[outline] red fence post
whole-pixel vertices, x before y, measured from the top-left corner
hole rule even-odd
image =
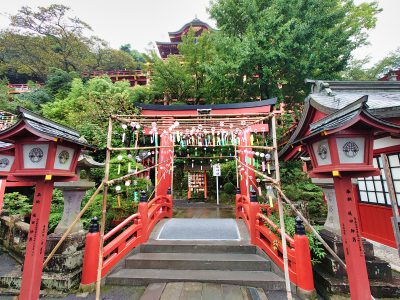
[[[167,192],[167,196],[166,196],[171,206],[169,209],[168,213],[168,217],[171,218],[173,217],[173,197],[172,193],[171,188],[168,188]]]
[[[297,284],[300,293],[305,295],[310,296],[315,293],[314,283],[313,278],[313,273],[311,261],[311,257],[308,238],[305,233],[305,228],[300,218],[296,216],[295,234],[294,239],[296,264]]]
[[[147,241],[149,232],[148,227],[148,209],[147,196],[145,191],[142,191],[141,194],[140,202],[138,208],[138,212],[140,215],[141,220],[142,224],[142,234],[143,238],[142,242],[146,242]]]
[[[251,193],[249,207],[249,227],[251,243],[254,244],[256,243],[256,225],[257,215],[260,211],[260,206],[258,202],[256,192],[253,190]]]
[[[83,258],[83,264],[81,281],[80,288],[83,291],[90,291],[94,289],[94,285],[97,279],[97,272],[99,256],[100,248],[100,239],[99,226],[97,217],[95,217],[91,220],[91,224],[92,223],[86,236],[85,246]]]
[[[239,210],[238,203],[239,205],[239,200],[241,196],[240,188],[237,188],[235,198],[235,211],[236,219],[239,219]]]

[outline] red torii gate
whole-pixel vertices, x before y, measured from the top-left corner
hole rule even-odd
[[[247,130],[243,132],[238,147],[239,161],[246,165],[246,155],[250,160],[254,157],[251,153],[251,142],[250,135],[254,132],[269,132],[268,124],[258,124],[252,125],[252,123],[259,123],[260,117],[267,115],[272,112],[272,108],[276,103],[278,99],[274,98],[273,99],[251,102],[227,104],[205,105],[171,105],[167,106],[143,104],[136,104],[141,111],[141,116],[145,117],[142,122],[147,119],[147,127],[143,131],[144,134],[151,134],[151,123],[155,121],[158,123],[162,120],[167,124],[159,129],[168,131],[168,127],[175,121],[185,118],[210,118],[207,128],[218,127],[220,126],[214,122],[220,122],[217,117],[221,117],[222,123],[224,118],[230,118],[234,121],[237,119],[235,126],[239,126],[241,129],[246,128]],[[252,170],[248,169],[240,178],[240,187],[242,194],[249,195],[251,190],[256,190],[255,175]],[[157,185],[156,195],[161,195],[166,194],[172,183],[172,173],[166,174],[164,178],[160,178],[161,172],[166,166],[162,164],[158,167],[157,176],[158,187]],[[160,142],[161,147],[159,161],[166,161],[173,158],[173,144],[168,135],[161,135]],[[244,117],[249,118],[247,123],[239,118]],[[195,124],[189,122],[183,126],[190,126]],[[251,117],[255,117],[256,122],[251,122]],[[230,124],[225,124],[227,128]]]

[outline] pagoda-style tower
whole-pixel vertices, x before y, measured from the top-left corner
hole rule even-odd
[[[212,30],[212,27],[206,23],[196,18],[190,22],[185,24],[182,28],[177,31],[173,32],[169,32],[170,42],[156,42],[158,49],[160,55],[163,59],[168,57],[170,55],[179,55],[178,44],[182,42],[182,36],[187,34],[187,33],[191,27],[195,32],[196,37],[201,35],[204,30],[209,31],[207,30]]]

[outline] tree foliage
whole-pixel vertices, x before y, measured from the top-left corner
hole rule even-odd
[[[365,66],[370,63],[370,56],[363,59],[352,59],[342,75],[343,78],[349,80],[375,80],[391,71],[391,70],[400,68],[400,47],[394,51],[390,52],[387,56],[380,60],[370,67]]]
[[[114,114],[131,114],[135,113],[136,109],[133,102],[133,92],[130,88],[128,82],[122,81],[114,83],[107,77],[95,77],[84,84],[80,78],[73,79],[71,85],[71,89],[66,98],[57,99],[53,102],[42,105],[42,111],[43,115],[57,122],[76,128],[89,142],[102,148],[106,143],[106,138],[108,122],[108,117]]]
[[[273,97],[280,93],[277,89],[278,83],[284,83],[283,94],[299,100],[305,99],[304,79],[308,77],[323,79],[333,79],[339,76],[339,72],[345,68],[353,50],[359,46],[366,43],[366,34],[367,30],[374,27],[376,22],[376,15],[379,11],[376,2],[364,3],[356,6],[352,0],[326,0],[322,5],[320,0],[296,1],[274,0],[275,1],[253,0],[236,1],[232,0],[220,0],[212,3],[209,11],[223,33],[229,37],[238,39],[241,46],[241,57],[238,61],[239,69],[249,77],[258,76],[262,97]]]
[[[52,68],[57,68],[69,72],[74,71],[79,73],[83,71],[136,68],[137,64],[132,56],[123,51],[109,48],[106,42],[94,36],[87,36],[92,28],[79,18],[69,16],[69,7],[57,4],[53,4],[47,7],[39,7],[35,10],[27,6],[22,7],[17,14],[10,17],[11,27],[0,32],[0,71],[4,74],[11,74],[16,73],[25,74],[36,80],[44,81]]]

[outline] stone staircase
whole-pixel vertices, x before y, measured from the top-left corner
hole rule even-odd
[[[284,279],[271,271],[271,263],[268,259],[256,254],[256,247],[249,245],[240,245],[240,243],[215,241],[201,244],[192,242],[176,241],[151,241],[140,246],[140,252],[128,256],[123,264],[106,278],[106,284],[119,285],[144,285],[163,282],[203,282],[247,286],[259,288],[266,290],[284,290]]]
[[[205,284],[221,286],[241,286],[247,288],[254,288],[259,291],[280,292],[285,290],[285,284],[284,279],[273,271],[273,264],[266,256],[260,255],[256,247],[250,244],[247,229],[241,220],[232,223],[232,219],[224,221],[212,219],[195,219],[184,221],[180,220],[177,227],[176,219],[162,220],[154,229],[147,243],[143,244],[124,259],[106,278],[106,285],[147,285],[175,283],[196,284]],[[232,226],[236,229],[238,238],[227,239]],[[186,236],[197,240],[185,240]],[[209,239],[203,239],[205,233]],[[175,238],[184,235],[183,239]],[[217,237],[225,238],[223,241]]]

